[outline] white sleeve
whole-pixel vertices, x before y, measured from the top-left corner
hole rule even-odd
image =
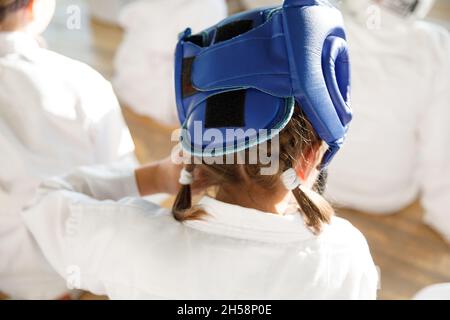
[[[71,173],[65,176],[53,178],[48,180],[41,185],[38,191],[38,199],[43,196],[55,191],[69,191],[89,197],[96,200],[112,200],[116,201],[127,197],[140,196],[135,177],[135,168],[127,165],[123,165],[123,162],[118,162],[113,164],[88,167],[82,167],[75,170]]]
[[[122,159],[127,158],[132,161],[136,161],[134,154],[134,144],[128,128],[124,120],[122,112],[119,104],[111,85],[108,81],[102,79],[103,84],[101,88],[102,92],[97,92],[98,95],[102,97],[103,101],[99,101],[99,104],[104,104],[106,111],[100,118],[91,122],[91,129],[93,133],[94,145],[94,149],[96,154],[96,158],[99,163],[108,163]]]
[[[97,167],[95,168],[82,168],[65,177],[52,179],[44,183],[40,188],[34,204],[22,213],[25,223],[37,241],[47,259],[56,271],[67,280],[69,288],[78,288],[102,295],[107,294],[106,283],[110,283],[114,268],[121,260],[113,254],[112,246],[124,239],[123,228],[137,220],[136,207],[132,198],[123,198],[129,196],[137,195],[137,189],[133,170],[116,167]],[[160,207],[150,205],[152,210]]]
[[[360,280],[360,284],[359,291],[357,299],[360,300],[376,300],[380,282],[378,269],[375,266],[371,257],[367,257],[367,261],[371,261],[367,265],[364,272],[363,272]]]
[[[77,87],[78,109],[87,129],[89,133],[92,144],[92,148],[96,163],[109,163],[128,158],[135,160],[134,155],[134,144],[127,126],[124,120],[119,103],[110,82],[92,68],[83,64],[74,64],[74,68],[80,69],[71,71],[78,74],[74,82]]]
[[[329,271],[328,277],[330,286],[336,294],[332,294],[333,299],[368,300],[373,300],[377,298],[377,291],[379,283],[379,278],[378,271],[373,260],[368,243],[363,234],[348,221],[333,216],[331,225],[326,227],[329,231],[325,231],[322,237],[328,236],[324,242],[332,244],[328,251],[329,261]]]
[[[432,83],[428,86],[424,85],[424,90],[429,90],[423,102],[423,110],[418,120],[419,158],[418,179],[421,184],[422,204],[425,210],[425,221],[443,235],[446,240],[450,243],[450,41],[447,31],[443,30],[439,32],[434,32],[434,48],[429,48],[430,52],[434,52],[433,60],[434,68]]]
[[[352,299],[361,300],[377,300],[377,294],[380,282],[378,269],[375,265],[367,242],[363,235],[360,234],[359,240],[355,240],[355,243],[361,243],[355,251],[354,260],[349,272],[351,278],[353,278],[355,289]]]

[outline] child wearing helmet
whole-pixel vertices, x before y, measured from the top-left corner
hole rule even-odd
[[[83,168],[64,177],[52,179],[42,185],[40,195],[23,217],[54,268],[77,287],[116,299],[376,299],[378,276],[365,237],[348,222],[335,216],[332,207],[314,190],[318,174],[325,169],[343,142],[351,119],[351,110],[348,104],[349,61],[340,13],[325,1],[286,0],[283,6],[246,12],[229,18],[198,34],[191,34],[189,29],[182,33],[176,50],[175,83],[183,156],[147,166],[132,172],[109,167]],[[138,197],[159,192],[178,194],[172,210],[162,208]],[[192,194],[206,190],[205,194],[194,205]],[[184,161],[175,165],[174,159]]]

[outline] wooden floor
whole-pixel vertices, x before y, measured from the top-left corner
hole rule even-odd
[[[450,247],[445,243],[430,229],[421,223],[422,209],[417,203],[394,215],[385,217],[375,216],[349,210],[340,210],[339,215],[348,219],[365,234],[368,240],[375,261],[381,271],[381,289],[379,295],[381,299],[409,299],[420,289],[429,285],[442,282],[450,282]],[[87,62],[109,78],[113,75],[112,61],[115,50],[120,42],[122,35],[120,28],[95,22],[91,23],[86,15],[87,11],[83,0],[59,0],[57,16],[45,36],[51,49],[80,60]],[[136,144],[138,158],[143,162],[160,159],[168,155],[172,147],[170,140],[171,130],[161,126],[149,119],[137,115],[124,107],[124,114],[132,132]],[[75,3],[81,6],[83,14],[83,21],[81,30],[69,30],[65,27],[66,15],[66,5]],[[439,17],[450,18],[450,12],[444,13],[440,10]],[[84,298],[92,298],[88,295]]]

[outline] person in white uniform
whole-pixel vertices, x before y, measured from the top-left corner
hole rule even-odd
[[[414,6],[407,6],[415,1],[382,1],[380,6],[374,6],[371,1],[345,0],[343,6],[353,65],[353,78],[352,99],[355,117],[346,145],[329,168],[328,197],[336,204],[376,214],[388,214],[403,209],[419,197],[425,212],[424,221],[436,230],[450,243],[450,58],[450,41],[447,30],[422,20],[433,2],[421,0]]]
[[[364,236],[346,220],[336,217],[331,217],[329,225],[323,226],[320,234],[315,234],[305,223],[305,218],[294,208],[288,211],[288,191],[279,177],[274,181],[260,186],[252,181],[249,186],[241,176],[237,183],[225,182],[216,172],[212,179],[218,179],[223,186],[216,197],[203,196],[195,208],[202,210],[176,216],[179,223],[168,209],[162,208],[139,197],[159,193],[177,193],[180,168],[167,161],[133,171],[107,167],[81,168],[68,175],[50,180],[42,185],[36,202],[24,215],[24,219],[53,267],[74,287],[114,299],[375,299],[377,294],[378,276]],[[211,183],[203,178],[196,178],[195,190]],[[198,168],[195,177],[206,176]],[[203,218],[195,218],[201,213]]]
[[[21,219],[20,212],[33,198],[40,183],[51,176],[58,175],[81,165],[91,165],[119,161],[134,163],[134,146],[110,83],[88,66],[40,47],[37,37],[46,27],[52,16],[55,2],[50,0],[19,1],[11,0],[0,0],[0,147],[1,151],[0,162],[0,290],[13,298],[40,299],[54,299],[68,292],[66,283],[49,265]]]
[[[201,135],[192,140],[186,139],[187,131],[183,130],[181,143],[187,160],[182,166],[168,160],[134,170],[127,170],[109,166],[80,168],[67,175],[49,180],[42,184],[35,201],[23,214],[26,223],[53,267],[75,287],[116,299],[375,299],[377,294],[378,274],[364,236],[346,220],[334,216],[334,210],[311,186],[315,183],[319,165],[327,166],[329,150],[316,130],[332,124],[336,130],[332,139],[343,140],[346,128],[349,118],[338,118],[334,110],[343,110],[348,102],[346,95],[332,103],[326,85],[315,85],[312,91],[319,96],[310,107],[330,110],[313,123],[309,121],[296,99],[302,99],[310,89],[306,84],[305,92],[295,93],[295,97],[276,97],[259,90],[260,86],[283,86],[290,95],[293,85],[298,86],[299,79],[273,84],[270,71],[280,73],[277,68],[255,61],[269,56],[266,51],[246,62],[247,70],[234,68],[235,77],[225,74],[226,79],[238,79],[238,73],[257,68],[252,73],[269,75],[266,79],[256,76],[255,88],[237,90],[228,85],[214,87],[208,99],[196,99],[209,92],[183,94],[195,76],[204,75],[200,68],[176,72],[178,111],[183,127],[188,131],[200,124]],[[245,15],[239,15],[205,32],[191,36],[189,30],[181,36],[177,49],[177,61],[194,46],[205,46],[202,57],[209,52],[215,54],[226,47],[221,45],[227,38],[231,56],[219,54],[230,59],[221,63],[241,63],[248,51],[239,49],[246,42],[245,35],[255,35],[247,45],[258,45],[257,41],[264,41],[267,52],[272,52],[267,39],[280,39],[282,35],[290,45],[297,44],[297,39],[278,32],[281,10],[270,15],[265,11],[249,17],[254,20],[252,32],[244,33],[250,25]],[[236,148],[239,135],[227,135],[225,145],[234,147],[208,149],[208,130],[218,131],[236,126],[236,121],[250,129],[264,123],[271,129],[271,137],[252,132],[242,147]],[[331,27],[341,28],[341,17],[337,10],[324,5],[311,20],[290,14],[302,9],[299,4],[287,0],[284,9],[291,15],[290,26],[326,18]],[[273,166],[269,173],[261,150],[255,162],[232,162],[245,153],[247,159],[265,141],[271,145]],[[172,210],[162,208],[139,197],[157,193],[178,194]],[[348,66],[344,39],[332,37],[339,44],[338,63],[342,70]],[[292,55],[277,47],[277,62],[282,66],[289,57],[300,60],[310,53]],[[323,46],[322,33],[307,25],[304,30],[313,33],[306,36],[316,45]],[[192,193],[206,188],[208,192],[196,205],[192,205]],[[314,50],[306,68],[322,68],[322,59],[315,59]],[[277,37],[260,37],[253,32],[276,32]],[[212,76],[217,70],[210,64],[204,68]],[[263,21],[274,28],[257,28]],[[345,85],[349,79],[342,75],[340,84]],[[307,78],[321,73],[311,71]],[[334,68],[331,62],[323,68]],[[241,114],[240,107],[248,110]]]
[[[405,0],[399,1],[345,0],[339,2],[346,24],[352,60],[352,73],[354,85],[352,89],[352,102],[355,113],[355,118],[345,146],[329,169],[327,197],[338,205],[376,214],[390,214],[405,208],[419,197],[425,212],[424,221],[436,230],[450,243],[450,46],[448,30],[423,20],[433,5],[433,0]],[[275,5],[281,2],[276,0],[244,0],[250,8],[262,5]]]
[[[173,56],[179,33],[186,25],[190,25],[194,31],[199,31],[226,17],[227,13],[227,6],[225,0],[140,0],[132,3],[123,8],[119,20],[125,31],[124,39],[118,50],[115,59],[115,76],[113,83],[119,98],[122,102],[137,113],[151,118],[166,126],[177,126],[178,122],[173,84]]]

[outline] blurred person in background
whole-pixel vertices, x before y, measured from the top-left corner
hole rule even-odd
[[[433,6],[434,0],[403,0],[399,1],[379,0],[345,0],[336,2],[344,14],[352,60],[352,74],[353,78],[352,103],[355,113],[355,119],[346,144],[329,169],[327,196],[336,204],[346,207],[376,214],[389,214],[405,208],[419,197],[425,210],[424,221],[436,230],[450,243],[450,44],[448,31],[441,27],[423,20]],[[275,5],[281,1],[267,0],[244,0],[246,6]]]
[[[90,12],[91,16],[101,21],[116,25],[119,21],[119,16],[121,11],[123,7],[130,3],[134,2],[139,0],[88,0]]]
[[[0,221],[0,291],[14,298],[37,299],[53,299],[65,295],[67,291],[66,283],[49,265],[22,221],[20,213],[35,195],[37,188],[43,180],[68,171],[78,166],[107,163],[119,160],[131,165],[135,163],[133,142],[123,119],[118,103],[111,86],[101,75],[86,65],[40,47],[37,38],[45,30],[54,14],[55,0],[0,0]]]
[[[205,28],[226,17],[227,13],[227,6],[225,0],[140,0],[132,3],[124,7],[119,19],[122,26],[125,30],[125,36],[116,56],[115,61],[115,76],[113,83],[119,98],[123,103],[139,114],[147,116],[165,125],[172,126],[178,126],[178,120],[174,96],[173,75],[174,70],[173,57],[179,33],[187,25],[191,26],[194,32]]]
[[[343,206],[377,214],[389,214],[402,209],[416,200],[419,195],[425,213],[424,221],[436,230],[450,243],[450,44],[447,30],[423,20],[432,6],[432,0],[408,1],[393,1],[345,0],[341,6],[344,13],[352,58],[353,78],[352,104],[356,114],[354,124],[348,136],[348,142],[330,167],[329,174],[328,196],[334,202]]]

